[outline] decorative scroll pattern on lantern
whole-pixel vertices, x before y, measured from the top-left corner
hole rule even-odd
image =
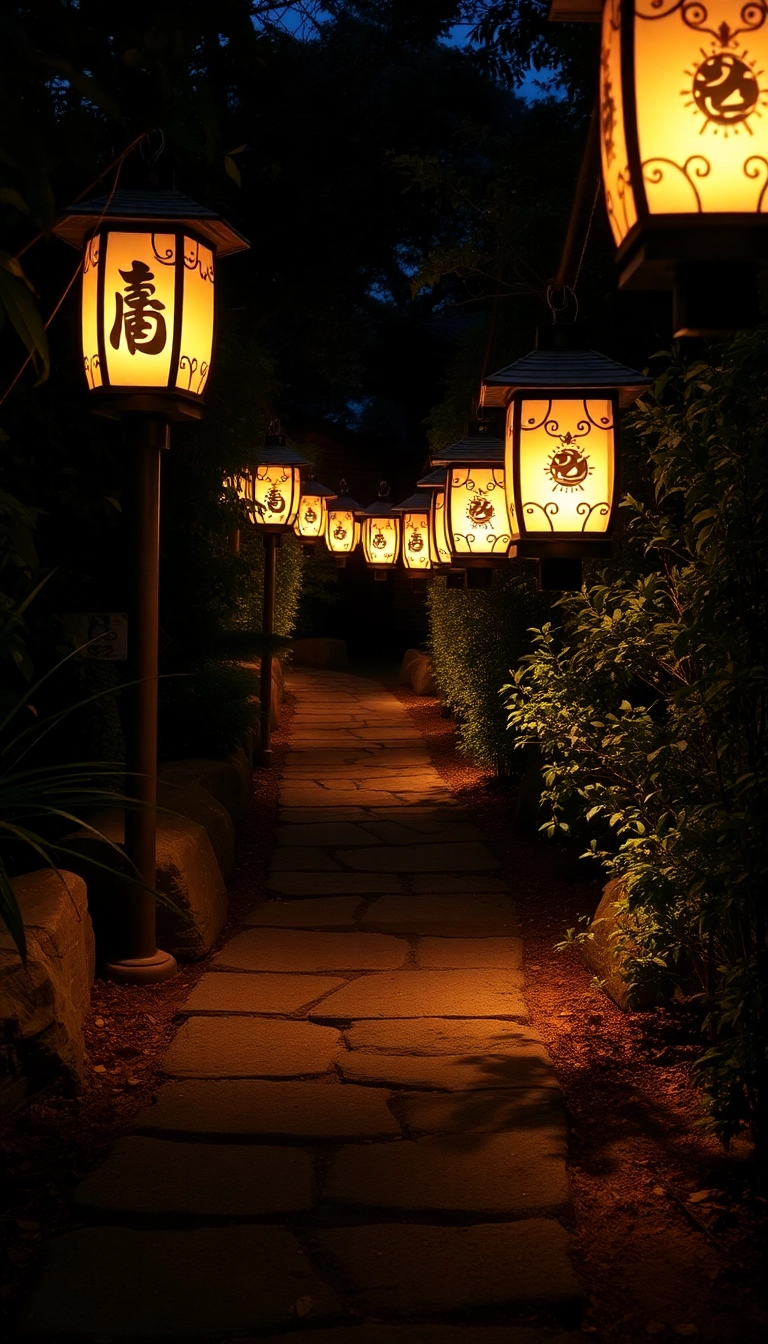
[[[101,364],[99,350],[98,299],[98,266],[102,239],[97,235],[87,242],[84,250],[82,280],[82,320],[81,324],[84,368],[90,391],[102,386]]]
[[[327,519],[327,505],[324,497],[304,493],[301,498],[294,529],[297,535],[305,540],[316,540],[322,538],[325,534]]]
[[[516,537],[529,533],[572,534],[606,533],[610,525],[614,485],[614,408],[609,399],[560,398],[543,401],[524,399],[519,403],[519,452],[517,465],[520,512],[514,532]],[[513,405],[510,409],[506,453],[507,470],[511,477],[513,466]]]
[[[617,247],[638,219],[628,160],[624,114],[620,34],[621,0],[604,0],[600,79],[600,101],[602,164],[606,207]]]
[[[400,543],[400,519],[392,516],[373,516],[363,518],[362,529],[362,543],[366,562],[371,566],[393,567],[397,561]]]
[[[328,519],[326,531],[326,543],[329,549],[336,554],[348,554],[355,549],[360,539],[360,526],[351,510],[334,509],[331,505],[328,509]]]
[[[448,526],[453,557],[506,555],[511,539],[504,484],[505,475],[503,467],[475,465],[457,466],[450,471],[449,480]]]
[[[430,552],[433,565],[450,565],[452,558],[447,529],[446,509],[445,505],[446,495],[444,490],[435,490],[433,494],[430,512]]]
[[[262,464],[235,478],[237,491],[246,508],[251,522],[258,527],[281,531],[293,526],[298,509],[301,487],[299,466]]]
[[[429,570],[432,565],[430,554],[429,519],[428,508],[423,511],[406,511],[403,516],[402,558],[405,568],[409,570]]]
[[[214,275],[212,251],[194,239],[185,236],[183,245],[184,285],[183,312],[176,387],[202,395],[206,384],[211,364],[214,318]]]

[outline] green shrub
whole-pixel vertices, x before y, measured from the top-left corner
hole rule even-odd
[[[507,774],[513,759],[513,744],[506,730],[507,715],[500,691],[520,657],[531,647],[528,630],[538,611],[531,566],[521,565],[494,571],[491,589],[458,590],[447,588],[445,579],[437,578],[429,587],[428,601],[430,629],[429,644],[433,659],[436,679],[443,699],[460,721],[459,749],[473,760]]]
[[[550,831],[568,827],[572,812],[593,829],[591,848],[609,872],[622,878],[625,908],[640,917],[628,953],[627,974],[631,986],[659,978],[668,990],[684,977],[696,976],[708,1046],[694,1072],[704,1086],[710,1126],[726,1140],[747,1122],[765,1164],[768,1096],[768,951],[765,934],[768,852],[768,488],[765,465],[768,446],[767,338],[764,330],[713,352],[711,362],[686,366],[677,350],[667,357],[654,391],[630,419],[635,452],[651,463],[653,483],[647,502],[627,498],[635,540],[633,565],[590,589],[561,599],[562,628],[543,627],[535,650],[509,690],[509,720],[515,744],[537,743],[543,755]]]
[[[264,547],[262,537],[251,526],[241,529],[240,550],[240,562],[238,567],[235,627],[261,631],[262,618],[264,570]],[[275,621],[275,634],[283,639],[291,637],[295,627],[301,598],[304,561],[301,542],[292,532],[281,537],[281,543],[277,551]]]
[[[254,717],[253,697],[258,695],[258,673],[235,663],[216,660],[199,664],[160,681],[159,752],[162,759],[185,757],[223,757],[235,748],[252,725]]]

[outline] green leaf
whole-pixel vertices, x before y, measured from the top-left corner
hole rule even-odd
[[[44,324],[31,288],[16,260],[4,253],[0,253],[0,303],[31,357],[38,376],[37,385],[45,381],[50,374],[50,360],[48,342]]]
[[[239,167],[231,156],[227,155],[224,159],[224,165],[226,173],[235,183],[239,187],[243,186]]]

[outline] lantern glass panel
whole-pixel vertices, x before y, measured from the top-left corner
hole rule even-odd
[[[509,413],[506,453],[508,480],[516,474],[520,509],[515,532],[517,537],[530,533],[606,533],[610,526],[614,486],[615,452],[614,408],[611,399],[563,398],[548,400],[521,399],[519,403],[519,445],[515,444],[514,401]]]
[[[717,7],[671,0],[634,0],[634,71],[638,142],[643,183],[649,214],[760,213],[765,209],[768,184],[768,8],[762,0],[718,0]]]
[[[413,570],[426,570],[431,568],[429,536],[429,512],[425,511],[410,511],[405,513],[403,519],[403,562],[406,569]]]
[[[258,527],[282,530],[292,526],[296,515],[300,493],[300,471],[298,466],[262,464],[237,478],[238,494],[245,504],[252,522]]]
[[[442,565],[449,565],[452,559],[446,526],[445,490],[436,491],[434,491],[430,517],[431,528],[430,533],[430,551],[433,564]]]
[[[365,558],[369,565],[390,567],[395,565],[398,557],[400,538],[400,522],[398,518],[385,516],[366,517],[362,524],[362,541]]]
[[[620,32],[621,0],[604,0],[600,79],[600,93],[603,179],[608,216],[616,244],[620,244],[638,219],[628,160],[624,114],[624,105],[621,66],[621,36]]]
[[[183,242],[184,252],[183,256],[184,276],[181,336],[176,384],[176,388],[202,395],[207,381],[211,363],[214,322],[214,263],[212,250],[192,238],[185,237]]]
[[[297,535],[305,540],[314,540],[322,538],[325,534],[327,519],[326,498],[310,494],[302,494],[294,528]]]
[[[484,465],[458,466],[451,470],[448,480],[448,523],[454,557],[506,555],[511,539],[505,494],[505,473],[501,466]]]
[[[96,235],[86,243],[83,259],[81,326],[84,368],[90,391],[103,385],[99,351],[98,270],[101,242],[100,236]]]
[[[351,510],[338,510],[328,508],[328,522],[326,532],[326,543],[331,551],[336,554],[347,554],[352,552],[356,547],[360,539],[360,526]]]
[[[174,234],[107,231],[101,235],[101,245],[105,250],[103,265],[104,273],[103,312],[99,315],[103,328],[102,336],[109,383],[114,387],[156,388],[169,386],[176,320],[176,238]]]

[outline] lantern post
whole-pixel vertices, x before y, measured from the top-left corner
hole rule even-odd
[[[53,230],[61,239],[83,251],[81,327],[84,369],[93,411],[123,421],[126,456],[126,493],[130,534],[131,588],[129,619],[129,670],[126,792],[138,805],[125,811],[125,850],[135,875],[125,907],[120,946],[104,968],[108,977],[122,984],[148,984],[169,978],[177,971],[174,957],[156,947],[156,840],[159,527],[161,454],[169,445],[169,422],[200,418],[213,356],[215,307],[214,268],[217,258],[248,248],[246,240],[215,213],[173,190],[152,187],[142,190],[123,188],[109,196],[74,204]]]
[[[250,465],[235,478],[235,487],[249,520],[263,536],[264,552],[264,573],[262,627],[265,643],[261,656],[260,677],[260,763],[268,768],[272,761],[271,738],[271,721],[274,620],[275,613],[277,549],[283,534],[294,528],[299,510],[302,491],[301,470],[309,466],[309,462],[287,445],[278,421],[273,421],[266,437],[264,449],[256,453]]]

